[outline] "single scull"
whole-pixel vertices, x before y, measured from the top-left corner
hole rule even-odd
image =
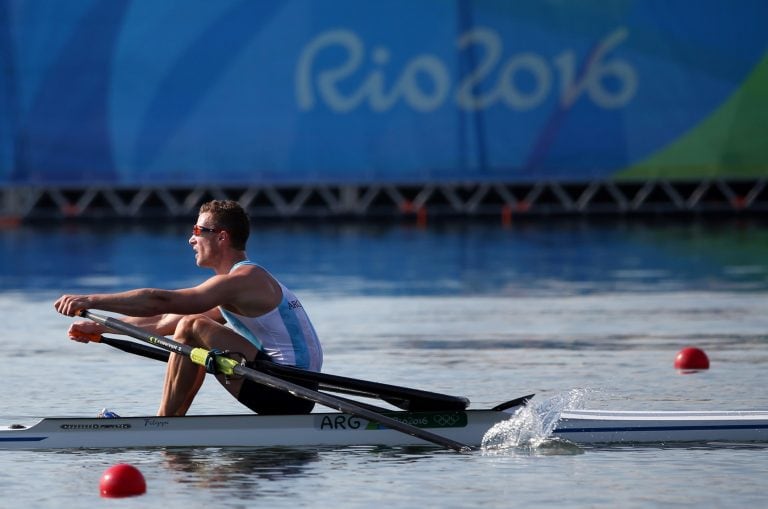
[[[0,449],[144,448],[149,447],[277,447],[383,445],[388,446],[435,445],[463,452],[481,445],[487,432],[497,424],[510,422],[534,395],[529,395],[502,403],[491,409],[467,409],[469,402],[466,398],[280,366],[267,362],[250,368],[219,352],[190,347],[165,337],[159,337],[114,318],[84,310],[81,315],[145,343],[141,344],[101,336],[91,339],[125,351],[163,361],[172,352],[186,356],[209,371],[230,376],[241,376],[335,410],[304,415],[224,415],[169,417],[123,417],[107,419],[72,417],[44,418],[32,423],[0,426]],[[577,444],[608,443],[768,442],[768,411],[650,412],[580,410],[562,412],[550,436]],[[390,410],[330,393],[336,393],[383,400],[400,410]],[[298,383],[315,382],[318,390],[311,390]]]
[[[354,415],[332,412],[282,416],[224,415],[173,417],[133,417],[110,419],[86,418],[46,418],[27,426],[0,426],[0,449],[46,449],[160,447],[277,447],[381,445],[389,446],[430,445],[426,441]],[[646,412],[579,410],[563,412],[551,436],[577,444],[652,444],[698,442],[768,442],[768,411],[726,411],[692,412],[688,411]],[[390,417],[473,447],[479,446],[486,432],[496,424],[513,418],[525,397],[507,409],[421,412],[392,411],[386,414]]]

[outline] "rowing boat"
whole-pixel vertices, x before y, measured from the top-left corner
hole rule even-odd
[[[0,449],[116,448],[133,447],[190,447],[199,446],[222,447],[279,447],[377,445],[393,446],[430,444],[419,437],[397,431],[378,422],[347,413],[326,412],[301,415],[232,415],[165,417],[89,418],[45,418],[27,427],[0,427]],[[516,403],[506,410],[479,410],[416,412],[397,411],[387,412],[387,416],[419,429],[432,431],[447,439],[474,446],[479,446],[485,432],[495,424],[510,417],[509,412],[520,408],[521,403]]]
[[[391,429],[376,422],[350,414],[332,412],[285,416],[225,415],[174,417],[131,417],[110,419],[90,418],[45,418],[28,426],[0,426],[0,449],[142,448],[159,447],[306,447],[376,445],[390,446],[431,445],[423,439]],[[672,411],[663,412],[634,411],[573,410],[562,413],[551,437],[577,444],[621,444],[707,442],[768,442],[768,411],[714,411],[706,412]],[[386,413],[389,417],[473,447],[479,447],[487,431],[497,424],[513,419],[526,398],[521,398],[508,408],[480,410],[419,412],[394,411]]]
[[[503,428],[522,413],[533,394],[517,398],[488,409],[467,409],[470,401],[466,398],[322,373],[317,373],[267,362],[247,366],[218,351],[195,348],[165,337],[160,337],[115,318],[84,310],[79,314],[112,330],[140,340],[143,344],[101,336],[89,340],[104,343],[127,352],[166,362],[171,352],[185,356],[211,373],[242,377],[314,402],[337,411],[302,415],[217,415],[213,416],[97,418],[44,418],[29,425],[0,426],[0,449],[45,449],[163,447],[276,447],[383,445],[388,446],[435,445],[463,452],[482,445],[487,432],[499,425]],[[550,436],[577,444],[604,443],[729,442],[768,442],[768,411],[730,412],[618,412],[583,410],[560,413]],[[383,400],[400,410],[390,410],[328,392]],[[316,383],[317,390],[306,388],[301,382]]]

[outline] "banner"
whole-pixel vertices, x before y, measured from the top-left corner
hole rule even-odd
[[[725,4],[719,0],[534,1],[356,0],[235,0],[168,2],[113,0],[5,0],[0,7],[0,184],[241,185],[268,183],[409,183],[494,180],[513,181],[675,178],[756,178],[768,175],[768,52],[768,3],[761,0],[738,0]]]

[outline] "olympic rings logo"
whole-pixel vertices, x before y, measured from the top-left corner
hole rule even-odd
[[[433,417],[434,422],[440,427],[452,427],[456,425],[462,418],[457,414],[438,414]]]

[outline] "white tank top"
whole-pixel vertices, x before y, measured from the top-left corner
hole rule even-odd
[[[250,317],[240,315],[219,307],[220,311],[230,327],[272,358],[273,362],[319,372],[322,366],[323,356],[321,345],[313,326],[301,303],[293,293],[278,281],[282,292],[282,300],[276,308],[260,316]],[[248,260],[234,264],[230,272],[243,265],[258,265]]]

